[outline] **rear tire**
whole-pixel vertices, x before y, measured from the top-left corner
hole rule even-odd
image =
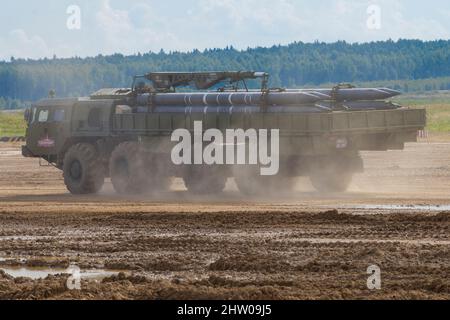
[[[261,176],[259,166],[238,166],[234,168],[234,175],[236,184],[239,190],[242,194],[250,196],[265,195],[269,196],[272,195],[282,195],[293,191],[295,184],[295,180],[296,179],[280,175],[270,176]]]
[[[344,192],[347,191],[352,181],[355,170],[348,164],[352,160],[350,159],[346,160],[349,162],[341,161],[338,159],[328,159],[324,161],[318,161],[314,164],[312,166],[310,174],[310,180],[314,188],[318,191],[324,193]]]
[[[143,157],[140,151],[139,144],[136,142],[124,142],[116,147],[111,156],[109,165],[111,181],[116,192],[120,194],[139,194],[144,192],[146,184],[147,184]]]
[[[63,175],[65,184],[68,190],[73,194],[93,194],[99,192],[103,185],[105,179],[104,168],[98,157],[98,153],[93,145],[85,143],[81,143],[73,146],[66,152],[63,162]]]
[[[225,188],[227,180],[227,176],[220,169],[215,167],[207,166],[192,165],[186,169],[186,171],[183,176],[184,183],[189,192],[196,194],[201,194],[205,195],[218,194],[222,192]]]
[[[258,168],[257,166],[238,166],[234,168],[233,167],[233,171],[236,185],[241,193],[249,196],[262,194],[265,186],[262,186],[258,178],[260,174],[257,172]]]

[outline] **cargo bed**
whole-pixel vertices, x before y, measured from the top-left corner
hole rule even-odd
[[[190,114],[170,113],[142,113],[114,114],[113,131],[119,134],[163,135],[170,134],[175,130],[181,128],[193,130],[193,121],[203,121],[203,129],[215,128],[224,130],[228,128],[257,129],[280,129],[280,135],[302,135],[343,134],[355,134],[415,131],[423,129],[426,124],[426,112],[422,109],[401,108],[396,110],[366,111],[318,113],[297,113],[293,114],[285,113],[278,114],[258,113],[247,114],[243,113],[232,113],[228,114],[218,113],[194,113]]]

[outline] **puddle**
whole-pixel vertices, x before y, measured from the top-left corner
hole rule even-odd
[[[405,210],[429,212],[435,212],[450,211],[450,205],[358,205],[354,206],[346,206],[345,208],[357,209],[370,210]]]
[[[15,278],[23,277],[33,279],[33,280],[44,279],[50,275],[71,274],[69,269],[58,268],[36,267],[0,267],[0,270],[4,271],[7,274]],[[120,271],[105,270],[99,269],[94,269],[92,270],[81,270],[80,275],[81,279],[88,280],[101,280],[108,277],[119,274]]]

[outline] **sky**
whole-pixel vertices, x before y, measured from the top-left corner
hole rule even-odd
[[[261,46],[265,47],[297,41],[308,42],[320,41],[331,42],[342,40],[349,42],[366,42],[390,39],[420,39],[425,40],[450,39],[450,2],[445,0],[235,0],[27,0],[0,0],[0,60],[9,60],[12,56],[16,58],[70,57],[77,56],[82,57],[116,53],[128,54],[165,51],[189,51],[196,49],[234,47],[238,49]]]

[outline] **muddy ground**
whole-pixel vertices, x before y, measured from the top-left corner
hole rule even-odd
[[[409,144],[405,151],[365,153],[366,173],[356,176],[349,193],[321,195],[314,192],[306,179],[299,179],[297,191],[283,196],[248,199],[236,192],[231,180],[223,197],[198,198],[187,193],[179,180],[174,181],[174,191],[152,197],[128,198],[115,196],[109,183],[99,196],[73,197],[66,192],[60,172],[50,167],[40,168],[38,160],[21,158],[18,145],[0,145],[0,299],[309,299],[450,299],[450,142]],[[39,279],[22,277],[64,269],[73,264],[84,270],[110,271],[118,275],[81,279],[81,290],[69,290],[66,284],[68,275],[53,275]],[[372,264],[381,268],[381,290],[369,290],[367,286],[367,269]]]

